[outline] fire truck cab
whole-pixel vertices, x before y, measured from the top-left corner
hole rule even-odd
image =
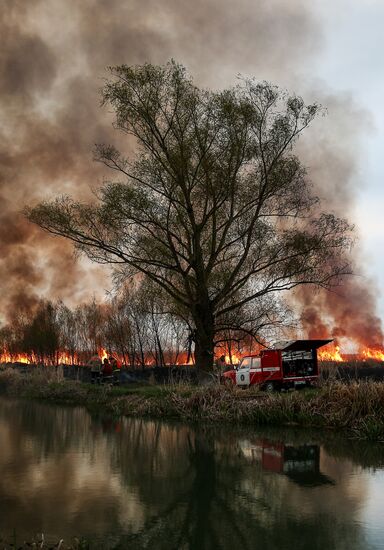
[[[223,375],[223,382],[236,384],[241,387],[247,387],[251,385],[258,385],[267,391],[271,391],[312,385],[318,378],[318,370],[317,349],[331,342],[333,340],[290,340],[292,341],[279,342],[270,348],[261,351],[260,355],[248,355],[242,359],[236,370],[227,371]]]

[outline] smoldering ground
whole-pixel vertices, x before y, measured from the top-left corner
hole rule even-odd
[[[362,151],[362,130],[370,128],[366,117],[350,98],[330,95],[325,84],[314,82],[313,68],[324,45],[323,30],[315,6],[303,0],[262,0],[256,3],[251,0],[213,0],[205,1],[169,0],[141,2],[137,0],[65,0],[1,0],[0,33],[2,44],[0,51],[0,113],[1,117],[0,186],[1,209],[0,214],[0,276],[3,289],[0,308],[5,315],[22,303],[34,305],[41,295],[75,302],[86,299],[94,292],[109,286],[107,272],[72,259],[72,244],[49,236],[25,221],[20,213],[22,206],[61,194],[69,194],[81,199],[93,200],[91,189],[100,185],[105,174],[99,165],[92,162],[92,147],[96,142],[111,142],[121,147],[121,138],[111,128],[111,113],[100,107],[99,91],[108,65],[165,62],[172,57],[186,65],[199,85],[217,88],[232,84],[240,73],[271,81],[303,95],[307,101],[317,100],[328,108],[328,118],[315,123],[300,145],[300,154],[307,165],[317,193],[327,201],[326,208],[346,215],[352,206],[359,158],[354,151]],[[335,316],[335,325],[341,324],[346,308],[331,312],[326,299],[321,299],[321,305],[327,315]],[[352,119],[361,132],[349,132]],[[354,293],[354,282],[349,282],[349,292]],[[370,315],[374,315],[375,304],[372,299]]]

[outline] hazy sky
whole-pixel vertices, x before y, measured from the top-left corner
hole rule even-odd
[[[318,101],[327,108],[328,115],[314,123],[300,143],[300,152],[319,195],[326,200],[326,208],[349,217],[356,225],[359,240],[354,252],[357,285],[347,287],[340,315],[333,325],[340,327],[346,317],[355,317],[356,309],[368,309],[364,330],[368,330],[371,322],[379,324],[374,317],[376,296],[384,286],[382,251],[384,223],[381,211],[383,163],[384,120],[382,63],[384,2],[371,0],[146,0],[0,0],[0,200],[0,278],[2,282],[0,313],[8,314],[21,305],[34,302],[42,296],[64,299],[71,304],[87,299],[96,291],[101,296],[109,284],[105,272],[73,261],[71,246],[63,241],[51,238],[26,222],[19,213],[22,205],[65,193],[88,199],[91,189],[101,184],[104,174],[99,166],[92,163],[92,148],[95,142],[114,141],[119,147],[121,138],[112,131],[110,114],[100,108],[98,91],[106,74],[105,66],[123,63],[164,63],[172,57],[187,66],[199,85],[220,88],[234,83],[238,73],[269,80],[303,96],[307,102]],[[377,310],[384,319],[384,300],[381,296]],[[328,316],[333,314],[330,303],[323,305]],[[345,305],[354,302],[351,312]]]

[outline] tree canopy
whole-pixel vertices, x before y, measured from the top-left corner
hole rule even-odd
[[[307,283],[328,287],[349,271],[349,266],[341,260],[343,251],[350,243],[350,227],[346,221],[324,212],[312,192],[305,168],[294,153],[294,146],[299,136],[320,111],[319,105],[306,105],[300,97],[292,96],[268,83],[259,83],[253,79],[242,79],[237,86],[221,91],[199,89],[181,65],[171,61],[164,66],[150,65],[113,67],[102,93],[104,103],[112,107],[115,113],[115,128],[126,138],[136,140],[135,154],[126,159],[113,145],[96,146],[96,158],[116,173],[118,180],[107,182],[100,188],[97,204],[82,204],[66,196],[26,209],[29,219],[51,233],[71,239],[93,261],[114,265],[123,279],[140,274],[165,292],[176,309],[190,320],[193,331],[196,364],[204,371],[212,369],[215,334],[224,329],[237,328],[248,318],[251,305],[261,323],[272,322],[277,307],[275,298],[282,291]]]

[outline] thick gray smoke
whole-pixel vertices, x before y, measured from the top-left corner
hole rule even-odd
[[[306,165],[310,167],[309,172],[316,193],[322,200],[323,207],[335,212],[339,217],[348,217],[353,223],[352,210],[355,205],[357,188],[361,184],[359,170],[359,153],[363,152],[364,139],[371,128],[371,120],[367,113],[361,111],[348,95],[333,96],[323,94],[323,103],[328,106],[328,116],[314,124],[300,143],[299,148],[300,155]],[[349,259],[352,266],[353,276],[345,278],[342,283],[331,292],[323,291],[314,292],[312,288],[306,287],[300,289],[296,296],[302,312],[303,335],[310,337],[332,337],[342,344],[351,341],[359,348],[367,347],[378,348],[383,346],[383,338],[382,323],[376,312],[376,306],[378,293],[375,284],[366,277],[360,247],[357,227],[355,233],[356,242]]]
[[[314,86],[307,77],[323,45],[322,30],[312,4],[302,0],[240,0],[236,2],[228,0],[149,0],[145,2],[137,0],[27,0],[1,0],[0,27],[2,46],[0,53],[0,114],[1,118],[0,183],[0,275],[3,290],[0,305],[0,313],[7,316],[21,305],[33,307],[40,297],[60,298],[77,302],[109,286],[106,271],[73,259],[71,245],[63,240],[51,238],[25,221],[19,212],[23,205],[60,194],[70,194],[78,198],[92,198],[91,189],[100,185],[104,174],[100,166],[92,162],[92,149],[95,142],[113,142],[121,148],[120,137],[111,129],[111,114],[100,108],[98,91],[103,83],[108,65],[165,62],[172,57],[186,65],[199,85],[219,88],[234,83],[237,73],[256,76],[289,88],[304,96],[307,101],[315,99],[328,106],[329,116],[314,127],[303,141],[301,152],[319,194],[331,200],[327,207],[346,214],[344,206],[352,204],[356,161],[352,156],[356,145],[350,129],[351,113],[365,124],[364,117],[349,99],[324,95],[324,85]]]

